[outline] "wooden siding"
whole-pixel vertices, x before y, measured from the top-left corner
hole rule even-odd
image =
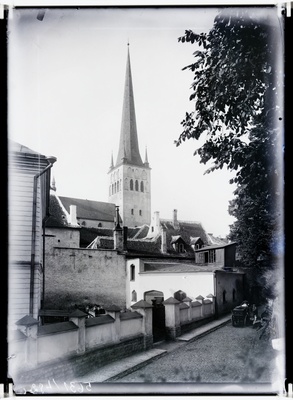
[[[23,154],[20,152],[10,154],[8,172],[8,203],[9,235],[8,252],[9,258],[8,293],[8,315],[9,327],[15,328],[15,322],[29,313],[30,297],[30,283],[31,271],[33,208],[34,177],[49,164],[45,157],[37,154]],[[40,305],[42,285],[42,271],[41,267],[42,259],[42,221],[44,214],[44,200],[46,197],[46,193],[42,193],[42,189],[46,186],[43,181],[48,178],[42,175],[37,180],[36,227],[35,260],[34,291],[34,302],[33,317],[37,318]]]

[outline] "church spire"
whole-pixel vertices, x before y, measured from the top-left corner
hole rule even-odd
[[[118,154],[116,164],[116,166],[122,163],[124,163],[127,159],[127,163],[135,165],[142,166],[143,164],[139,151],[137,131],[135,110],[132,80],[131,67],[130,63],[129,42],[128,45],[127,60],[126,67],[126,71],[124,93],[122,115],[122,119],[120,135],[120,141]]]
[[[112,150],[111,159],[110,170],[114,168],[113,154],[113,152]]]
[[[147,150],[147,146],[145,149],[145,158],[144,165],[148,167],[149,167],[148,157]]]

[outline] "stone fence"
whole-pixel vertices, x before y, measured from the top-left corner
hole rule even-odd
[[[49,379],[62,380],[75,379],[91,371],[111,362],[141,351],[151,348],[153,344],[153,305],[141,299],[127,311],[123,312],[117,307],[113,306],[106,309],[106,314],[90,318],[83,312],[77,309],[69,315],[69,321],[42,325],[35,319],[30,316],[25,316],[16,323],[18,329],[14,333],[14,337],[9,339],[9,374],[16,383],[27,384],[33,382],[43,382]],[[215,317],[215,299],[213,295],[209,295],[205,298],[199,295],[194,301],[187,297],[181,300],[171,297],[163,302],[165,309],[165,327],[166,339],[174,340],[183,333],[207,322]]]
[[[152,306],[146,302],[140,301],[132,306],[133,310],[122,312],[115,306],[107,308],[107,314],[91,318],[83,312],[78,309],[69,315],[69,321],[49,324],[40,326],[37,320],[29,316],[24,317],[16,323],[18,329],[14,333],[14,337],[9,342],[9,374],[15,382],[28,383],[37,381],[41,382],[50,379],[58,379],[65,380],[80,376],[98,367],[136,352],[142,351],[152,347],[153,342],[152,329]]]
[[[183,333],[215,318],[215,295],[210,294],[205,298],[200,295],[193,302],[188,296],[181,301],[171,297],[163,302],[165,309],[165,321],[166,337],[174,340]]]

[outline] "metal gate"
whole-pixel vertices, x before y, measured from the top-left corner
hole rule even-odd
[[[152,320],[153,324],[153,341],[156,342],[160,341],[165,340],[166,336],[165,329],[165,306],[161,303],[163,302],[157,302],[157,300],[152,300],[153,306],[153,316]]]
[[[144,293],[144,299],[153,305],[152,312],[152,323],[153,337],[153,341],[156,342],[163,340],[165,340],[166,336],[165,329],[165,306],[163,305],[164,297],[164,293],[158,290],[152,290]]]

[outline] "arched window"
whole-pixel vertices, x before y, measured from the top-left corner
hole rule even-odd
[[[142,210],[139,210],[139,215],[142,216]]]
[[[133,290],[132,293],[132,300],[133,302],[137,302],[137,294],[135,290]]]
[[[114,192],[115,194],[117,191],[117,183],[115,181]]]
[[[99,222],[98,227],[102,227],[102,223],[100,223]]]
[[[141,193],[142,192],[144,192],[144,185],[143,181],[141,181],[140,186]]]
[[[119,186],[119,181],[117,181],[117,191],[118,193],[120,189]]]
[[[130,280],[133,281],[135,280],[135,266],[136,265],[132,264],[130,266]]]
[[[131,178],[130,183],[130,190],[131,190],[135,189],[133,187],[133,181]]]
[[[139,189],[139,185],[137,179],[135,182],[135,190],[138,191]]]
[[[128,190],[128,180],[129,179],[125,178],[124,183],[124,189]]]

